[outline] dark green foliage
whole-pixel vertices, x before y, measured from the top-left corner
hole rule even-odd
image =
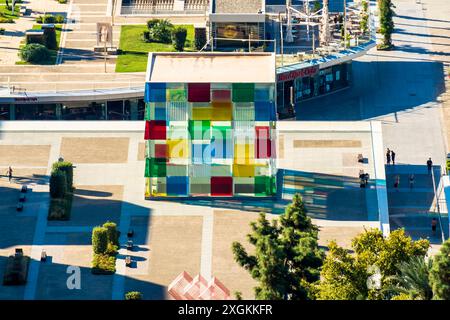
[[[117,224],[109,221],[105,223],[104,222],[103,227],[107,229],[108,238],[108,242],[112,244],[113,245],[118,246],[119,244],[117,225]]]
[[[392,293],[392,298],[405,293],[410,299],[417,300],[431,300],[433,296],[432,289],[429,280],[429,275],[432,265],[432,261],[430,258],[427,262],[424,257],[414,256],[408,261],[401,262],[397,267],[399,269],[397,274],[386,278],[387,288],[385,291],[389,294]]]
[[[56,50],[58,47],[56,39],[56,33],[54,28],[46,28],[44,31],[44,44],[48,49],[52,50]]]
[[[395,14],[393,10],[394,6],[391,0],[378,0],[379,5],[380,17],[380,31],[383,36],[383,48],[390,48],[392,45],[392,34],[394,30],[394,25],[393,18]]]
[[[65,221],[70,219],[72,204],[73,198],[73,194],[71,193],[66,193],[65,197],[63,199],[55,198],[51,198],[50,201],[49,211],[48,216],[48,220],[56,220]]]
[[[156,23],[155,23],[151,29],[149,29],[150,35],[151,40],[156,42],[165,43],[171,43],[172,36],[171,38],[173,26],[168,20],[160,20]]]
[[[95,227],[92,232],[92,244],[94,253],[99,254],[103,254],[106,252],[108,244],[108,231],[106,228],[102,227]]]
[[[60,161],[53,163],[52,168],[52,172],[59,171],[64,172],[66,176],[67,186],[67,190],[69,191],[73,191],[73,165],[71,162],[65,161]]]
[[[64,17],[63,15],[56,15],[55,18],[55,23],[60,24],[64,23],[65,18]]]
[[[150,30],[151,29],[161,21],[160,19],[151,19],[147,21],[147,28]]]
[[[243,267],[248,270],[253,278],[258,281],[258,285],[255,289],[255,299],[262,299],[277,300],[281,299],[304,300],[312,298],[311,288],[313,283],[319,280],[319,271],[325,254],[318,248],[318,228],[311,223],[311,219],[306,214],[306,210],[299,195],[295,195],[292,203],[286,208],[285,212],[278,221],[274,220],[271,224],[262,212],[256,222],[251,223],[252,233],[248,235],[248,240],[255,248],[255,255],[249,255],[240,243],[234,242],[232,247],[235,260]]]
[[[143,34],[142,32],[141,37],[142,41],[147,42],[151,42],[150,31],[146,30],[147,31],[143,31]]]
[[[198,50],[202,49],[206,44],[207,43],[207,39],[206,28],[195,28],[195,41],[194,39],[195,44],[195,48]]]
[[[439,300],[450,300],[450,240],[447,240],[442,246],[438,254],[434,257],[433,264],[430,274],[430,281],[432,288],[434,296],[433,298]]]
[[[10,256],[7,258],[3,280],[3,285],[7,286],[8,285],[22,285],[26,284],[30,257],[21,255],[23,256]]]
[[[105,254],[94,254],[92,264],[92,268],[91,272],[94,274],[103,275],[107,275],[114,274],[116,270],[115,268],[116,258],[112,256]]]
[[[50,182],[50,192],[51,198],[56,198],[63,199],[67,191],[67,185],[66,176],[64,172],[59,171],[55,171],[51,173]]]
[[[20,54],[20,55],[23,61],[34,63],[38,63],[47,61],[50,57],[50,52],[44,45],[40,44],[32,43],[34,44],[28,44],[22,48],[21,47]]]
[[[181,27],[177,27],[172,30],[172,39],[174,48],[178,51],[183,51],[186,43],[187,34],[187,30],[185,28]]]
[[[133,291],[131,292],[127,292],[125,295],[125,300],[142,300],[142,293],[137,291]]]

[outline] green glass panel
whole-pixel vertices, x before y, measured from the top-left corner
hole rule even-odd
[[[260,177],[255,177],[255,195],[258,196],[271,196],[276,194],[276,182],[274,177],[262,176],[258,176]]]
[[[255,97],[255,84],[253,83],[233,83],[232,88],[232,101],[235,102],[253,102]]]
[[[156,159],[152,158],[146,160],[146,169],[145,171],[146,177],[166,177],[167,168],[166,167],[165,159]]]
[[[145,112],[144,119],[147,120],[152,120],[151,117],[151,103],[146,103],[145,108]]]
[[[210,131],[211,122],[208,120],[190,120],[188,126],[189,133],[192,140],[201,140],[205,139],[206,140],[210,139],[210,134],[206,133]]]

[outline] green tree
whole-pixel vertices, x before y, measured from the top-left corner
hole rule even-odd
[[[376,229],[367,230],[356,237],[352,241],[352,247],[354,254],[350,255],[346,250],[337,246],[336,243],[331,243],[329,248],[330,252],[322,268],[321,277],[321,281],[317,288],[317,297],[320,299],[378,299],[389,298],[388,291],[388,287],[393,284],[387,280],[399,273],[399,265],[403,262],[408,262],[411,258],[416,256],[422,258],[426,255],[429,245],[428,240],[421,240],[413,241],[410,237],[406,235],[403,229],[399,229],[392,232],[389,236],[385,238],[380,230]],[[369,288],[368,281],[374,276],[378,276],[374,270],[379,271],[380,280],[379,287],[373,287]]]
[[[395,14],[393,10],[394,6],[391,0],[378,0],[379,5],[380,17],[380,31],[383,36],[383,46],[388,48],[392,46],[392,34],[394,30],[395,26],[393,20]]]
[[[432,265],[432,259],[427,260],[421,256],[414,256],[409,261],[401,262],[398,266],[398,274],[386,278],[386,283],[392,283],[392,285],[388,285],[387,292],[395,293],[395,298],[402,294],[408,295],[412,300],[432,300],[433,294],[429,279],[429,275]]]
[[[434,299],[443,300],[450,300],[450,240],[448,240],[443,243],[439,253],[434,257],[433,264],[430,274],[430,280],[432,288],[434,295]]]
[[[170,43],[171,41],[171,34],[173,27],[173,25],[167,20],[160,20],[156,23],[155,23],[151,29],[149,29],[150,33],[150,37],[153,41],[163,43]]]
[[[311,219],[306,214],[306,210],[300,196],[295,195],[292,203],[288,206],[279,220],[268,221],[264,213],[261,213],[257,221],[250,224],[252,231],[248,236],[248,240],[255,248],[255,255],[249,255],[240,242],[233,242],[232,249],[236,262],[249,271],[252,277],[259,282],[255,290],[256,299],[279,300],[283,299],[302,300],[311,298],[312,283],[318,280],[320,274],[319,270],[322,264],[324,254],[318,247],[317,237],[318,229],[311,223]]]
[[[92,236],[92,240],[93,250],[95,254],[103,254],[106,252],[108,245],[108,231],[106,228],[102,227],[96,227],[93,229]]]
[[[368,277],[366,269],[357,263],[355,257],[349,253],[349,251],[337,245],[333,240],[328,246],[329,251],[328,252],[321,271],[321,280],[318,286],[316,297],[320,300],[355,300],[362,299],[367,296],[367,289],[366,280]]]

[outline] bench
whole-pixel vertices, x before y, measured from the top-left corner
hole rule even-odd
[[[21,192],[22,193],[26,193],[28,189],[27,185],[22,185]]]
[[[126,256],[125,260],[126,266],[127,267],[131,267],[132,261],[130,256]]]
[[[17,257],[19,256],[23,256],[23,249],[21,248],[16,248],[15,251],[15,256]]]
[[[127,243],[127,249],[131,251],[132,251],[133,247],[133,241],[131,240],[130,239]]]
[[[21,193],[19,198],[19,202],[25,202],[26,200],[26,195],[23,193]]]
[[[127,233],[127,237],[129,238],[133,237],[134,234],[134,230],[133,229],[129,229]]]
[[[20,212],[23,211],[23,203],[21,202],[19,202],[16,207],[16,211]]]

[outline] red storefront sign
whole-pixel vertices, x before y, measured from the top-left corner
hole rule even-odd
[[[303,69],[296,70],[280,74],[278,74],[277,78],[277,82],[283,82],[292,80],[303,77],[312,76],[316,74],[319,70],[319,66],[315,64],[315,66],[308,67]]]

